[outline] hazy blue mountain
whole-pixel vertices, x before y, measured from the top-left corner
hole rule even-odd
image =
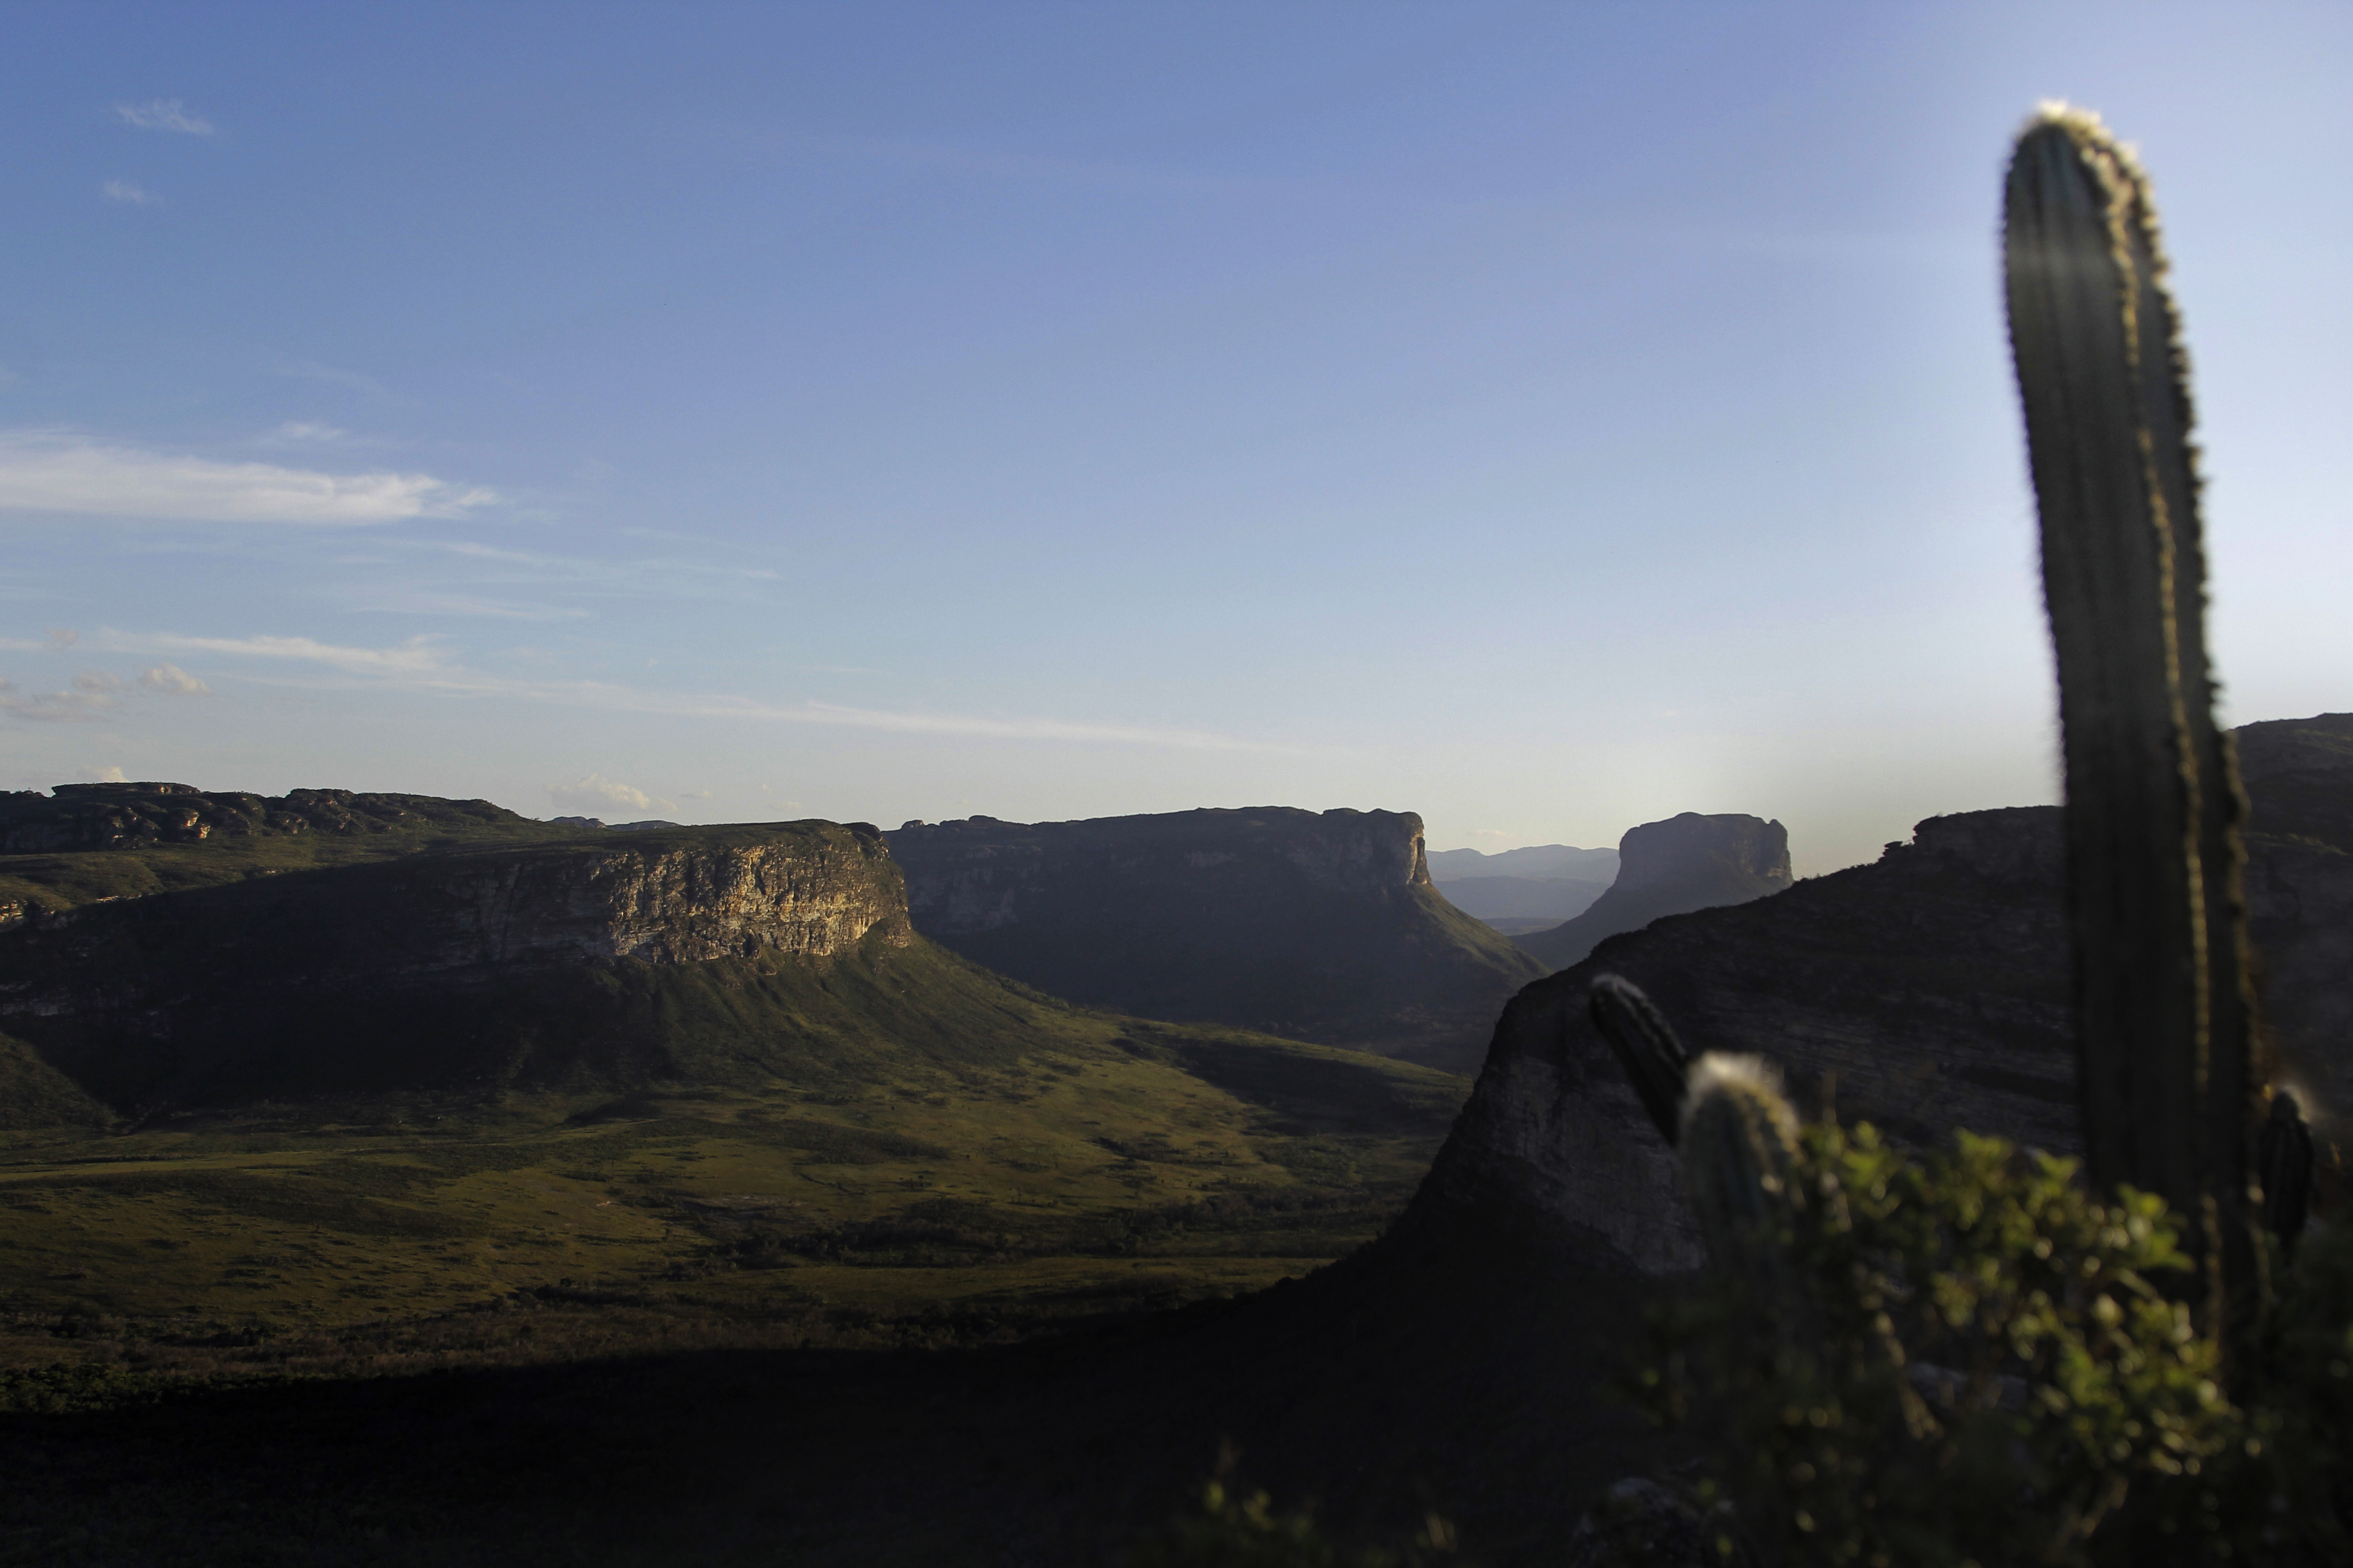
[[[1560,922],[1582,913],[1609,889],[1607,881],[1499,875],[1483,875],[1437,882],[1444,897],[1458,909],[1482,921],[1536,918]]]
[[[1620,869],[1616,848],[1582,848],[1558,844],[1526,847],[1489,854],[1471,847],[1425,853],[1430,879],[1440,884],[1469,879],[1502,877],[1598,882],[1606,888]]]
[[[1637,826],[1620,839],[1621,869],[1612,886],[1582,914],[1554,928],[1513,938],[1525,950],[1556,970],[1576,963],[1606,936],[1643,927],[1660,917],[1710,907],[1736,904],[1780,891],[1792,884],[1786,832],[1781,824],[1741,814],[1703,815],[1686,812],[1668,820]]]

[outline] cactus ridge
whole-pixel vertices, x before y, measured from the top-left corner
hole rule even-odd
[[[1588,1009],[1593,1023],[1611,1048],[1654,1125],[1671,1147],[1677,1145],[1681,1132],[1690,1058],[1667,1020],[1639,986],[1615,974],[1597,974],[1588,988]]]

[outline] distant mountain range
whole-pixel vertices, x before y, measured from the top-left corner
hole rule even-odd
[[[1313,1079],[1342,1058],[1271,1037],[1275,1029],[1470,1068],[1504,1000],[1539,971],[1504,939],[1445,904],[1422,873],[1419,819],[1404,814],[1273,810],[1025,827],[984,820],[894,836],[917,868],[924,916],[912,922],[900,865],[875,827],[816,822],[697,827],[535,823],[486,803],[314,790],[277,798],[142,783],[0,795],[0,1125],[107,1124],[173,1110],[322,1096],[630,1093],[648,1085],[798,1084],[826,1094],[889,1083],[902,1066],[1013,1061],[1053,1016],[1055,1030],[1116,1034],[1120,1023],[1029,988],[1042,978],[1087,1004],[1209,1026],[1252,1019],[1257,1045]],[[1017,978],[977,967],[918,934],[927,923]]]
[[[1615,848],[1582,848],[1558,844],[1521,847],[1490,854],[1470,847],[1426,852],[1426,861],[1431,879],[1439,884],[1474,879],[1503,878],[1569,880],[1607,885],[1618,874],[1619,854]]]

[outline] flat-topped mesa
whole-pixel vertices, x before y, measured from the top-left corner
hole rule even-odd
[[[274,798],[248,792],[208,792],[174,782],[62,784],[50,791],[0,792],[0,854],[45,854],[130,849],[229,838],[318,834],[354,834],[459,829],[493,825],[524,826],[529,820],[490,802],[332,789],[297,789]]]
[[[544,955],[676,964],[776,952],[821,958],[849,951],[878,927],[893,945],[904,945],[913,936],[900,879],[878,832],[870,825],[796,824],[781,830],[641,830],[628,843],[432,857],[404,864],[409,877],[446,915],[440,961],[455,968]]]
[[[414,855],[385,862],[298,872],[43,912],[0,934],[0,1033],[15,1037],[98,1099],[114,1105],[221,1102],[245,1092],[302,1093],[533,1079],[575,1066],[586,1038],[627,1026],[628,997],[646,991],[648,972],[747,960],[756,968],[907,948],[913,941],[899,871],[872,826],[802,823],[646,831],[617,838]]]
[[[1780,823],[1742,814],[1685,814],[1630,828],[1620,840],[1618,874],[1609,889],[1582,913],[1558,926],[1518,936],[1518,945],[1553,969],[1578,963],[1604,937],[1641,927],[1663,916],[1751,900],[1782,890],[1792,884],[1787,832]]]
[[[916,929],[980,963],[1060,995],[1146,1016],[1232,1024],[1329,1043],[1368,1046],[1459,1068],[1471,1066],[1502,1003],[1537,970],[1496,933],[1449,906],[1430,884],[1420,818],[1410,813],[1270,807],[1189,812],[1029,825],[984,816],[934,825],[913,822],[887,836],[905,875]]]

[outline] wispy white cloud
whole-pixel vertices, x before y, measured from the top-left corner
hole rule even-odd
[[[159,199],[134,182],[118,179],[108,181],[101,188],[101,194],[111,200],[127,205],[159,205]]]
[[[500,499],[489,489],[462,487],[427,474],[378,471],[341,475],[262,463],[223,462],[100,442],[58,430],[0,432],[0,509],[163,520],[357,526],[423,516],[454,516]]]
[[[550,785],[547,792],[554,804],[562,810],[584,815],[602,811],[628,811],[675,810],[675,804],[670,800],[654,797],[632,786],[592,773],[572,784]]]
[[[495,675],[466,668],[435,639],[419,637],[388,647],[342,647],[299,637],[204,637],[165,634],[133,635],[109,633],[103,645],[119,651],[212,655],[314,665],[386,689],[496,697],[617,712],[705,718],[728,721],[802,724],[980,739],[1121,744],[1163,748],[1295,753],[1303,749],[1195,731],[1013,716],[983,716],[872,710],[809,700],[796,704],[765,701],[732,694],[668,691],[593,680],[539,680]]]
[[[261,636],[239,639],[161,635],[142,637],[109,637],[109,641],[133,651],[145,650],[197,653],[318,663],[343,672],[427,686],[441,686],[465,673],[451,662],[446,651],[422,636],[390,647],[370,648],[322,644],[311,638]]]
[[[364,613],[389,613],[543,622],[588,618],[590,612],[586,609],[479,595],[392,587],[362,587],[337,596],[353,610]]]
[[[209,695],[212,688],[175,665],[166,662],[150,668],[140,678],[140,685],[170,695],[184,696]]]
[[[79,634],[75,629],[59,627],[49,627],[44,629],[50,648],[60,651],[71,647],[79,641]]]
[[[90,721],[108,716],[116,706],[123,687],[120,679],[100,670],[76,675],[67,689],[46,693],[26,692],[4,678],[0,678],[0,714],[26,721],[64,722]]]
[[[275,446],[323,445],[341,443],[350,439],[352,434],[348,430],[319,422],[286,421],[259,437],[261,444]]]
[[[216,129],[210,121],[187,112],[184,100],[157,99],[140,103],[119,102],[114,107],[116,114],[125,123],[137,128],[202,136],[215,135]]]

